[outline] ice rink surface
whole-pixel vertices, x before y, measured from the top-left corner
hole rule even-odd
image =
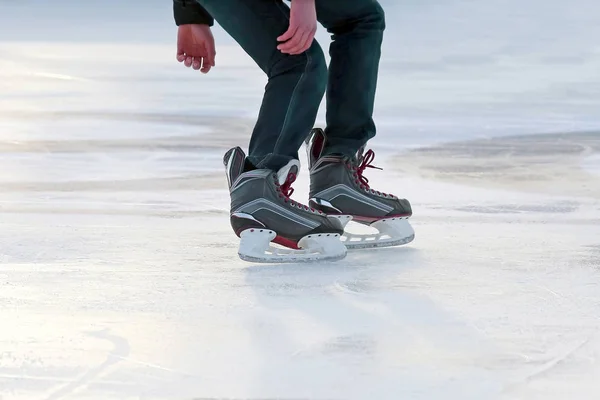
[[[371,143],[382,171],[368,173],[374,187],[412,200],[417,239],[406,247],[352,252],[341,262],[316,265],[252,265],[237,259],[237,239],[228,224],[228,196],[221,158],[229,146],[246,145],[266,79],[220,29],[216,29],[217,67],[206,77],[175,63],[174,30],[168,0],[83,2],[31,0],[0,3],[0,400],[115,399],[279,399],[586,400],[600,397],[600,71],[600,5],[595,1],[386,1],[388,28],[377,101],[378,137]],[[302,173],[293,198],[306,202],[308,180]],[[319,31],[320,44],[327,46],[327,33]]]

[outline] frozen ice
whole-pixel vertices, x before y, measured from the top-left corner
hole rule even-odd
[[[169,0],[81,2],[32,0],[25,2],[0,2],[0,399],[333,399],[534,400],[593,399],[600,396],[600,53],[597,1],[487,0],[385,1],[388,26],[377,101],[378,137],[371,143],[381,170],[368,173],[372,186],[409,198],[414,206],[415,242],[400,248],[352,251],[344,261],[323,264],[261,265],[242,262],[237,256],[238,241],[228,224],[228,193],[221,158],[229,146],[246,146],[266,80],[259,69],[217,26],[217,66],[207,77],[183,68],[174,60],[174,30]],[[307,201],[306,159],[301,151],[302,173],[295,185],[294,199]],[[317,36],[325,47],[329,36],[322,29]]]
[[[584,159],[582,167],[587,171],[592,174],[594,174],[600,176],[600,155],[593,155],[595,156],[590,156]]]

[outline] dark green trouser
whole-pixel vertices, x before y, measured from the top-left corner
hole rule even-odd
[[[250,161],[258,167],[277,170],[293,158],[298,158],[298,151],[312,128],[324,93],[327,88],[327,123],[326,132],[328,139],[327,153],[338,153],[353,156],[359,148],[375,135],[375,125],[372,118],[385,20],[383,9],[376,0],[316,0],[318,20],[332,35],[330,50],[331,61],[328,72],[322,49],[316,41],[304,54],[292,56],[280,53],[277,49],[277,38],[288,29],[289,9],[281,0],[197,0],[255,61],[269,78],[262,105],[249,147]]]

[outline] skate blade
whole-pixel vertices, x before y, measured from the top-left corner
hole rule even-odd
[[[409,217],[393,217],[395,218],[383,219],[375,222],[369,225],[378,230],[378,233],[370,234],[357,234],[345,231],[340,241],[346,246],[348,250],[375,248],[392,247],[404,245],[413,241],[415,237],[415,233],[413,228],[408,221]],[[352,217],[346,216],[334,216],[341,221],[345,229],[348,224],[352,219]]]
[[[277,235],[274,231],[262,229],[249,229],[244,231],[240,234],[241,240],[238,253],[240,259],[248,262],[261,263],[303,263],[314,262],[337,261],[343,259],[347,253],[347,249],[341,241],[339,234],[317,234],[305,236],[298,243],[299,249],[294,249],[274,247],[271,243]]]

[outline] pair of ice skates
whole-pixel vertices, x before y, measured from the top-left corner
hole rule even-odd
[[[355,158],[328,155],[322,156],[326,138],[323,130],[317,128],[312,131],[306,141],[308,154],[311,184],[309,206],[301,204],[289,198],[293,192],[292,185],[300,169],[299,160],[294,160],[276,172],[266,169],[256,169],[248,162],[242,149],[238,147],[231,149],[225,154],[224,159],[231,197],[231,224],[236,234],[240,237],[239,255],[244,261],[281,263],[286,262],[333,261],[345,258],[348,249],[396,246],[411,242],[414,238],[414,231],[408,220],[412,214],[410,203],[406,200],[371,189],[362,172],[367,168],[372,168],[374,153],[359,151]],[[350,220],[377,229],[378,233],[360,235],[344,232]]]

